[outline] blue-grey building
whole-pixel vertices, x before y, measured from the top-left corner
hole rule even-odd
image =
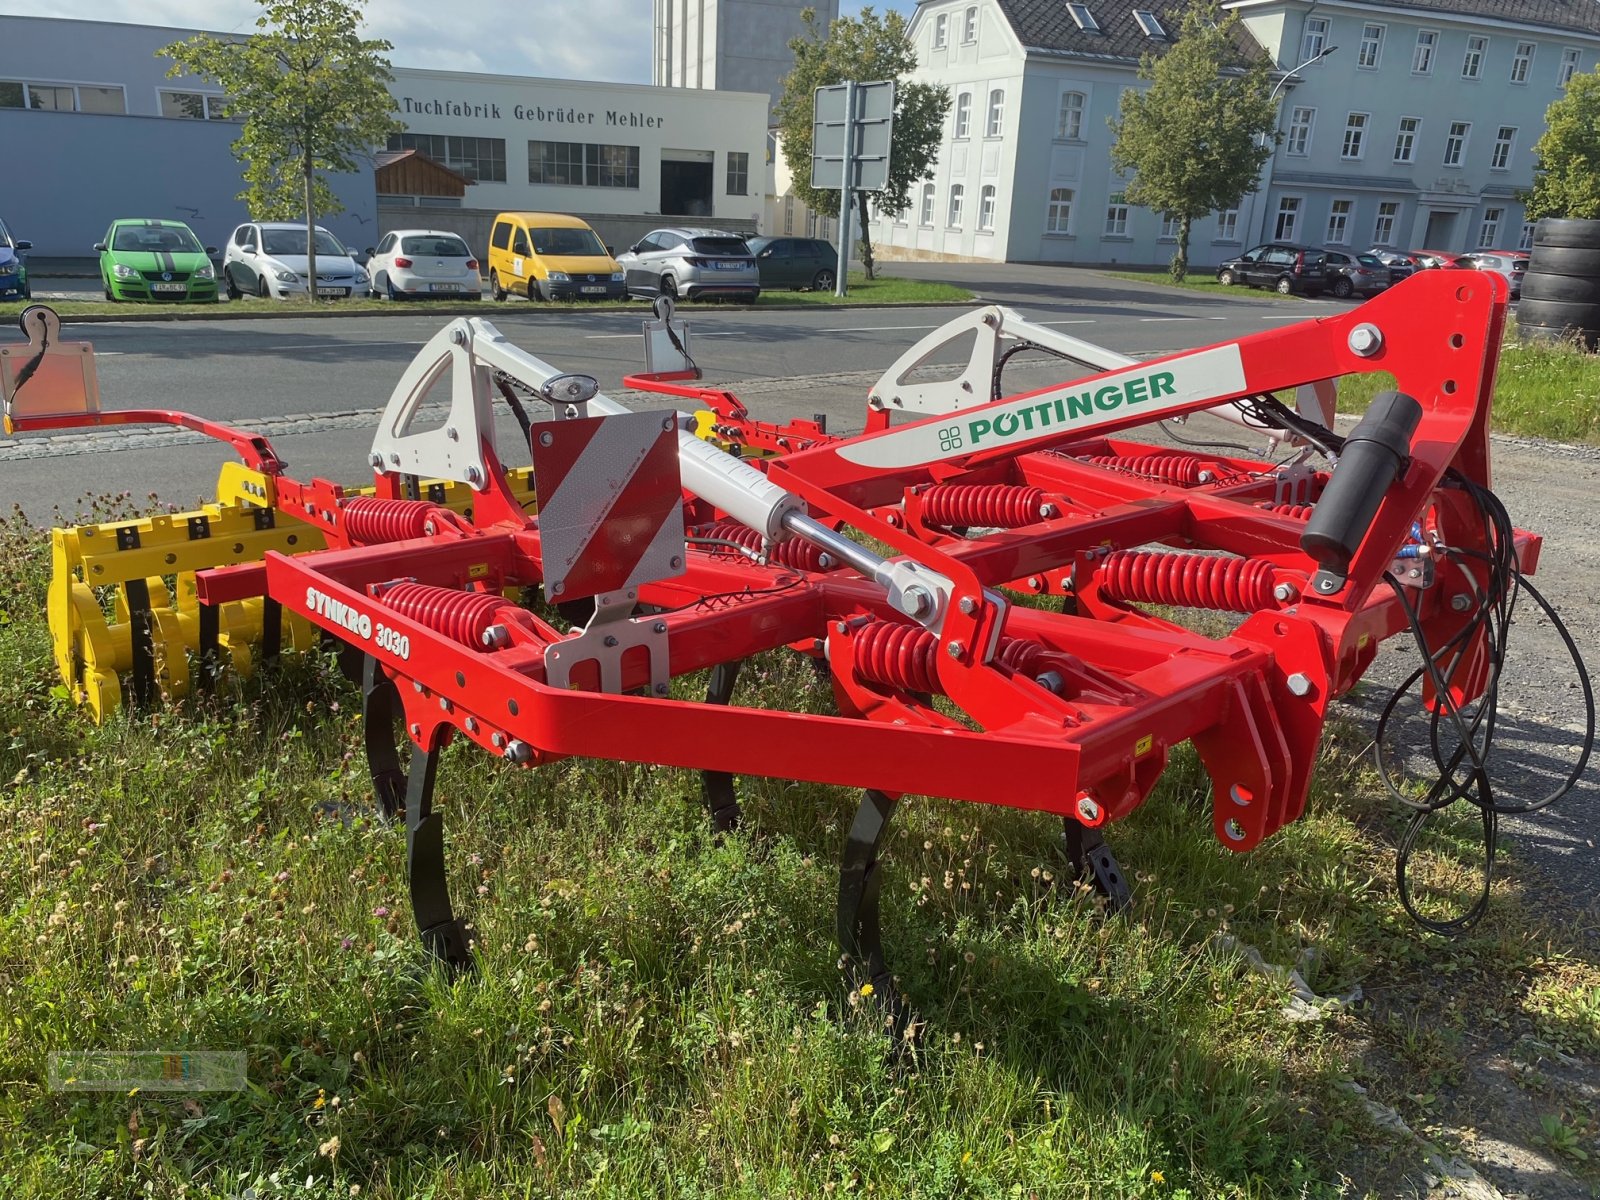
[[[1226,0],[1249,34],[1249,47],[1275,66],[1281,142],[1240,207],[1196,223],[1191,233],[1191,261],[1211,264],[1270,238],[1363,250],[1372,246],[1455,251],[1528,244],[1520,195],[1533,183],[1533,145],[1544,130],[1544,113],[1574,73],[1592,71],[1600,59],[1600,3],[1559,0]],[[924,184],[906,214],[874,221],[874,240],[886,257],[1097,263],[1162,264],[1172,255],[1177,222],[1126,202],[1126,182],[1111,169],[1109,126],[1144,54],[1161,55],[1177,35],[1186,4],[1055,0],[921,0],[910,27],[920,59],[918,78],[948,86],[953,101],[934,179]]]

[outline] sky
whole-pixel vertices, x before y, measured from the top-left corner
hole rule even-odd
[[[652,0],[393,0],[368,0],[365,6],[368,35],[392,41],[391,62],[394,66],[634,83],[651,82]],[[195,28],[229,32],[249,32],[260,8],[253,0],[51,0],[49,16]],[[0,15],[42,16],[37,0],[0,0]],[[876,11],[897,10],[910,17],[916,0],[876,0]],[[859,0],[841,0],[840,15],[854,15],[862,6]]]

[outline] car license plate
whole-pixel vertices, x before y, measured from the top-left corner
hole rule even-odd
[[[738,270],[743,269],[745,264],[738,261],[719,261],[714,264],[717,269],[730,270]]]
[[[586,285],[579,288],[582,293],[598,293],[603,294],[606,290],[605,286],[601,285]]]
[[[157,292],[170,293],[174,292],[181,293],[187,291],[187,284],[178,282],[159,282],[151,285],[153,291]]]
[[[429,286],[432,292],[456,292],[460,290],[460,285],[455,283],[434,283]]]
[[[326,287],[318,286],[316,295],[323,296],[341,297],[346,295],[348,289],[341,287]]]

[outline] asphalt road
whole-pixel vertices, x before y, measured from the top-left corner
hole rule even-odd
[[[403,368],[445,319],[403,312],[372,317],[77,326],[68,335],[95,344],[104,406],[177,408],[267,433],[296,476],[360,482],[377,417]],[[686,309],[694,353],[710,382],[729,385],[762,418],[827,413],[832,430],[859,429],[867,388],[901,352],[960,309],[841,309],[786,311]],[[897,273],[952,279],[1055,329],[1139,357],[1204,345],[1345,309],[1349,304],[1330,300],[1286,302],[1247,291],[1218,297],[1108,279],[1088,271],[1012,265],[894,264]],[[51,510],[77,511],[83,497],[126,490],[188,507],[211,496],[218,466],[232,455],[197,435],[165,430],[105,430],[0,442],[0,507],[18,504],[40,524],[55,523]],[[1600,492],[1600,451],[1496,439],[1495,486],[1518,524],[1546,535],[1537,581],[1600,668],[1599,521],[1592,499]],[[1559,772],[1582,723],[1580,696],[1549,623],[1525,604],[1517,624],[1501,702],[1505,783],[1521,792]],[[632,314],[556,311],[516,302],[481,309],[514,342],[563,370],[587,372],[615,394],[624,375],[643,368],[642,305]],[[1591,765],[1579,790],[1553,811],[1507,824],[1528,857],[1570,901],[1597,912],[1593,848],[1600,837],[1600,768]],[[1397,638],[1385,647],[1368,678],[1375,683],[1349,701],[1363,718],[1373,717],[1381,701],[1379,681],[1402,677],[1418,660]],[[1052,367],[1019,365],[1018,386],[1047,383]],[[1219,423],[1211,435],[1231,439],[1238,431]]]

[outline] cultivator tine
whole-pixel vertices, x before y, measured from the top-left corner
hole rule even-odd
[[[881,889],[880,850],[900,798],[875,789],[865,789],[849,833],[841,862],[837,922],[837,934],[841,951],[840,963],[854,987],[885,1009],[887,1024],[898,1033],[906,1028],[911,1016],[888,969],[882,946],[879,905]]]
[[[423,945],[430,954],[452,971],[466,970],[472,966],[470,926],[455,916],[450,900],[445,865],[442,816],[432,806],[441,743],[435,742],[429,749],[413,749],[405,800],[407,836],[407,871],[412,908]]]
[[[132,654],[131,687],[132,700],[136,707],[147,709],[155,703],[157,696],[154,649],[152,640],[153,624],[151,599],[148,583],[145,579],[130,579],[124,583],[123,592],[129,615]]]
[[[1133,898],[1125,873],[1098,829],[1087,827],[1071,815],[1063,818],[1063,841],[1066,855],[1076,878],[1086,881],[1106,900],[1107,912],[1120,912],[1131,905]]]
[[[280,657],[282,640],[282,604],[270,596],[265,596],[262,602],[262,637],[260,651],[262,664],[275,664]]]
[[[199,626],[198,641],[198,686],[202,691],[209,692],[213,690],[221,669],[220,644],[220,611],[216,605],[200,604],[197,609]]]
[[[702,794],[711,818],[714,833],[719,834],[730,832],[739,826],[741,815],[733,774],[726,772],[706,770],[701,772]],[[730,702],[742,662],[738,660],[717,665],[711,672],[706,698],[706,704],[726,705]]]
[[[375,658],[369,655],[364,660],[362,675],[364,744],[370,776],[381,820],[387,823],[403,818],[407,791],[407,775],[400,765],[396,731],[402,726],[404,714],[396,687]]]

